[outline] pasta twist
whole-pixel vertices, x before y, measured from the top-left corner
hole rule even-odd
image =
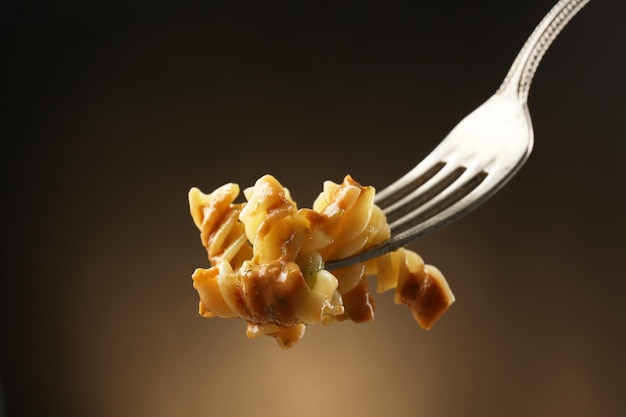
[[[247,323],[247,337],[269,335],[275,337],[281,347],[290,348],[300,340],[307,325],[319,323],[329,324],[346,320],[366,323],[374,318],[374,301],[369,289],[367,277],[377,275],[377,291],[382,292],[395,288],[394,302],[409,305],[419,325],[427,330],[455,300],[440,270],[424,263],[415,252],[401,249],[370,261],[331,272],[324,269],[324,262],[352,255],[389,238],[390,231],[383,212],[374,203],[374,188],[361,186],[348,175],[340,185],[327,180],[311,208],[298,209],[289,192],[270,174],[257,179],[255,186],[244,189],[245,203],[234,204],[240,190],[237,184],[227,184],[206,195],[194,187],[189,192],[190,214],[200,232],[201,242],[206,249],[211,268],[197,268],[192,275],[194,286],[200,296],[199,311],[203,317],[243,318]]]

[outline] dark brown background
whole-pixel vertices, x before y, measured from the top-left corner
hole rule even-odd
[[[208,192],[230,180],[246,187],[268,172],[290,189],[300,206],[310,206],[325,180],[341,181],[345,173],[380,189],[414,165],[464,116],[495,91],[527,35],[553,3],[547,0],[511,2],[487,1],[346,3],[342,2],[218,2],[162,4],[133,1],[49,2],[9,2],[0,13],[5,109],[2,115],[3,240],[0,385],[5,416],[89,416],[93,417],[270,415],[421,416],[621,416],[626,403],[625,282],[626,187],[625,58],[624,1],[593,0],[565,29],[541,63],[528,100],[537,140],[533,154],[518,176],[484,206],[449,227],[411,246],[445,273],[458,299],[455,305],[430,332],[421,331],[406,308],[392,304],[391,293],[378,295],[376,321],[365,325],[313,326],[295,348],[283,352],[271,338],[247,340],[242,321],[199,318],[190,273],[208,263],[188,211],[186,192],[194,185]]]

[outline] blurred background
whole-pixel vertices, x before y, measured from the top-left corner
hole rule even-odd
[[[6,1],[0,12],[4,88],[2,120],[3,246],[1,301],[0,414],[7,416],[292,416],[342,415],[347,416],[621,416],[626,403],[625,280],[626,68],[625,2],[592,0],[560,35],[541,62],[528,99],[537,141],[532,155],[518,175],[487,203],[447,228],[410,246],[444,272],[458,301],[428,333],[420,329],[405,306],[393,305],[391,293],[376,294],[376,318],[372,323],[310,326],[299,344],[285,352],[270,338],[246,339],[244,321],[200,318],[190,274],[209,263],[188,211],[187,192],[193,185],[208,193],[228,181],[247,187],[268,172],[289,188],[300,207],[310,207],[326,179],[340,182],[346,174],[379,190],[412,167],[436,145],[455,124],[496,90],[527,36],[553,4],[550,0],[449,2],[255,2],[227,1],[158,3],[135,1]]]

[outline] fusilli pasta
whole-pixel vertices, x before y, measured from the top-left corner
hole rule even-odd
[[[371,321],[374,316],[374,301],[369,289],[368,277],[377,276],[377,293],[395,289],[394,302],[409,306],[418,324],[428,330],[454,301],[454,296],[441,272],[431,265],[426,265],[416,253],[403,248],[366,262],[330,272],[324,268],[324,262],[346,257],[378,244],[389,238],[390,230],[382,210],[374,204],[375,188],[361,185],[348,175],[340,185],[328,180],[310,208],[298,208],[288,191],[272,175],[264,175],[243,192],[247,202],[234,203],[240,192],[239,186],[231,182],[206,195],[194,186],[188,193],[191,216],[200,233],[201,241],[207,252],[211,268],[197,268],[192,275],[194,287],[200,296],[199,313],[205,317],[242,318],[247,322],[247,337],[274,336],[282,348],[291,348],[304,336],[305,326],[318,323],[329,324],[346,320],[357,322]]]

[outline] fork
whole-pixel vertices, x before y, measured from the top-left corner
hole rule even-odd
[[[399,248],[447,225],[477,207],[504,186],[520,169],[532,151],[534,136],[527,100],[531,82],[541,59],[553,41],[567,24],[590,0],[560,0],[550,10],[533,31],[519,52],[502,83],[493,95],[457,124],[435,149],[405,175],[376,194],[374,202],[383,210],[391,229],[391,237],[381,244],[355,255],[342,259],[329,261],[324,268],[328,270],[338,269],[368,260]]]

